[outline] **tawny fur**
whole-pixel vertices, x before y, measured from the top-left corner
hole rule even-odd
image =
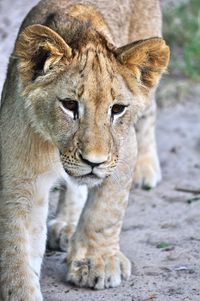
[[[158,1],[139,0],[87,1],[43,0],[29,13],[21,27],[10,62],[2,96],[2,104],[0,112],[0,178],[0,292],[2,301],[42,301],[39,282],[41,262],[45,250],[46,232],[46,222],[50,189],[62,179],[69,186],[66,195],[61,193],[60,201],[56,217],[49,225],[50,245],[54,248],[62,248],[61,234],[69,240],[67,263],[67,280],[77,285],[100,289],[117,286],[130,276],[130,261],[121,253],[119,245],[119,236],[133,178],[138,185],[155,186],[161,177],[154,132],[155,126],[155,111],[154,92],[161,75],[166,69],[169,59],[169,49],[161,37],[161,15]],[[66,104],[70,98],[76,107],[78,100],[78,111],[68,108]],[[85,185],[89,188],[87,202],[82,194],[88,189],[81,185]],[[119,114],[113,114],[116,103],[118,106]],[[137,122],[143,111],[144,118]],[[137,145],[135,128],[137,132],[138,148]]]

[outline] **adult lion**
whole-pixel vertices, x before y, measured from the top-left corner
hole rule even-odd
[[[21,27],[9,65],[7,77],[4,87],[0,117],[1,172],[0,203],[0,270],[1,300],[8,301],[42,301],[39,282],[40,268],[45,248],[49,190],[61,178],[69,182],[68,194],[69,198],[61,197],[57,218],[49,225],[52,245],[65,227],[65,235],[68,227],[70,236],[81,211],[75,208],[79,198],[71,180],[88,186],[89,190],[87,201],[69,245],[67,261],[67,279],[77,285],[102,289],[119,285],[122,278],[127,279],[130,274],[130,262],[121,252],[119,246],[119,235],[133,177],[139,185],[155,186],[161,178],[154,134],[155,109],[154,102],[154,91],[162,72],[166,69],[169,58],[169,49],[161,37],[161,18],[158,0],[140,0],[87,1],[43,0],[29,13]],[[141,113],[145,112],[142,119],[137,123],[138,145],[139,151],[137,164],[137,145],[134,125]]]

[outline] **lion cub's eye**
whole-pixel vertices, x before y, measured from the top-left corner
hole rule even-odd
[[[79,117],[79,108],[78,101],[72,100],[67,98],[65,99],[59,99],[59,100],[62,104],[63,107],[68,110],[72,112],[74,116],[74,119],[78,119]]]
[[[63,106],[65,106],[63,107],[71,111],[76,112],[78,109],[78,102],[73,100],[65,100],[67,99],[61,101]]]
[[[112,107],[111,112],[112,116],[117,115],[118,115],[124,112],[124,111],[127,106],[126,105],[118,104],[114,104]]]

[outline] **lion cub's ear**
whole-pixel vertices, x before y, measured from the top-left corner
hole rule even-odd
[[[131,43],[116,50],[117,56],[121,63],[127,66],[133,75],[141,85],[149,89],[156,85],[161,75],[166,69],[168,65],[170,53],[169,48],[165,43],[165,41],[161,38],[150,38],[152,39],[143,40]]]
[[[35,80],[38,76],[45,75],[53,66],[59,62],[64,58],[69,59],[72,55],[72,51],[70,47],[66,43],[61,36],[56,33],[56,32],[45,26],[37,24],[26,27],[22,32],[21,32],[17,40],[16,44],[15,53],[19,61],[19,69],[20,73],[25,80]]]

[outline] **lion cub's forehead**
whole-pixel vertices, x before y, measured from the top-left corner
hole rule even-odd
[[[59,87],[59,91],[64,95],[61,97],[70,97],[78,99],[87,99],[87,101],[101,102],[110,100],[114,100],[116,98],[122,97],[122,93],[121,84],[122,80],[117,71],[116,63],[113,58],[107,55],[106,51],[102,51],[93,49],[89,49],[78,55],[77,62],[73,65],[75,66],[72,70],[68,70],[64,78],[61,82],[61,87]]]

